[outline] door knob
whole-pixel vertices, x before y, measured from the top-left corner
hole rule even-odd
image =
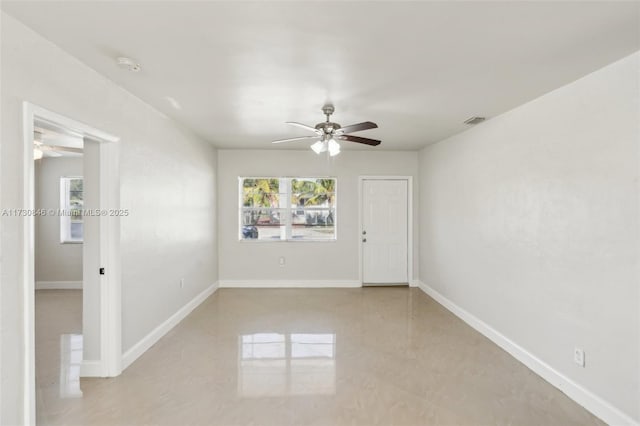
[[[366,235],[366,230],[363,230],[362,233],[362,235]]]
[[[366,242],[367,240],[368,239],[364,238],[363,237],[362,242]]]

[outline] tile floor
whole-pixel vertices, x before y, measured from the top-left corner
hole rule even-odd
[[[604,424],[416,288],[379,288],[353,289],[220,289],[123,373],[119,378],[78,380],[78,347],[81,343],[81,291],[36,291],[37,387],[37,419],[39,424],[92,425],[493,425],[600,425]]]

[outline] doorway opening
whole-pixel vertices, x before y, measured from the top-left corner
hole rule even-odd
[[[37,408],[65,399],[81,397],[80,372],[83,356],[82,330],[83,284],[84,193],[83,176],[84,162],[83,149],[84,143],[82,135],[35,118],[33,139],[34,161],[34,203],[36,214],[34,218],[35,320],[35,348],[36,412],[41,413]],[[47,423],[46,419],[37,415],[37,422]]]
[[[36,406],[44,395],[60,400],[82,396],[79,377],[116,377],[121,371],[120,225],[118,216],[109,213],[119,209],[118,138],[82,123],[26,102],[23,106],[24,166],[24,211],[33,212],[25,217],[23,253],[24,325],[26,361],[24,375],[24,408],[28,425],[36,422]]]

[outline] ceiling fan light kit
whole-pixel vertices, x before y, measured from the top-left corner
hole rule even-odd
[[[334,139],[330,139],[328,142],[328,148],[329,154],[330,156],[334,156],[340,153],[340,146]]]
[[[38,160],[42,159],[44,154],[43,151],[37,148],[34,148],[34,160]]]
[[[337,140],[359,143],[371,146],[378,146],[382,141],[350,135],[348,133],[377,128],[377,124],[369,121],[343,127],[339,124],[330,121],[330,117],[335,111],[334,105],[328,104],[323,106],[322,111],[326,117],[326,121],[319,123],[314,127],[309,126],[298,122],[285,122],[288,124],[314,132],[315,136],[307,136],[297,137],[273,141],[274,144],[303,140],[318,139],[315,143],[311,145],[311,148],[317,155],[328,151],[330,156],[334,156],[340,153],[341,149],[340,145]]]
[[[323,142],[325,141],[318,141],[311,145],[311,149],[317,154],[327,151],[327,145]]]

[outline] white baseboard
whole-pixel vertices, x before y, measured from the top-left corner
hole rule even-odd
[[[354,288],[362,286],[359,280],[221,280],[219,283],[220,288]]]
[[[81,364],[80,373],[80,377],[107,377],[104,373],[105,369],[104,369],[101,361],[97,360],[83,360]]]
[[[43,290],[64,289],[82,289],[82,281],[35,281],[35,290]]]
[[[418,287],[427,294],[466,323],[492,341],[551,384],[559,389],[569,397],[599,418],[611,425],[624,425],[639,426],[639,423],[603,399],[570,379],[513,341],[453,302],[425,283],[418,281]]]
[[[122,361],[122,368],[125,369],[163,337],[167,333],[193,311],[197,307],[218,289],[218,283],[214,283],[199,294],[190,301],[170,317],[164,322],[158,326],[123,354]]]

